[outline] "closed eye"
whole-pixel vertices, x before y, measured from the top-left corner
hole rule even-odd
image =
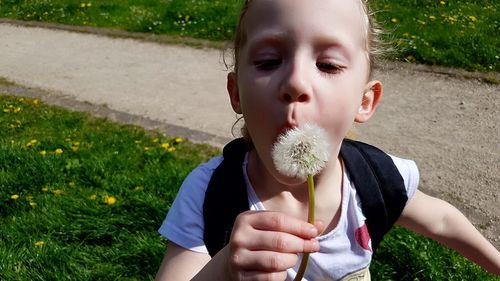
[[[319,70],[325,73],[330,74],[335,74],[341,72],[341,71],[346,68],[343,66],[328,62],[317,62],[316,65]]]
[[[254,61],[254,64],[257,69],[262,70],[273,70],[280,66],[282,62],[282,60],[280,59],[264,59],[262,60],[258,60]]]

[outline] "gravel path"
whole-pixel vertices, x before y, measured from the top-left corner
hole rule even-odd
[[[119,121],[139,124],[147,128],[159,128],[169,134],[188,137],[194,141],[220,146],[231,138],[231,127],[235,120],[225,90],[225,72],[220,51],[211,49],[198,49],[130,39],[114,38],[99,35],[36,27],[23,27],[0,22],[0,76],[14,82],[18,86],[0,85],[0,92],[4,93],[42,97],[49,102],[111,118]],[[500,130],[500,85],[484,83],[482,79],[469,78],[478,75],[457,70],[392,63],[388,63],[383,69],[377,69],[375,77],[384,83],[385,95],[376,115],[369,123],[355,128],[359,139],[375,144],[390,153],[416,160],[421,170],[421,190],[449,201],[463,211],[496,247],[500,248]],[[499,74],[494,72],[493,77],[499,82]]]

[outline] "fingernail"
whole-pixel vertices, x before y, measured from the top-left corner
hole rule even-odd
[[[318,241],[317,240],[313,240],[312,243],[312,249],[315,253],[316,252],[320,250],[320,245]]]
[[[312,227],[309,232],[311,236],[312,237],[316,237],[318,235],[318,231],[317,228],[313,227]]]

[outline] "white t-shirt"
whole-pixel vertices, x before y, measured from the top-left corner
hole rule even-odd
[[[366,218],[362,212],[360,200],[346,170],[344,168],[341,214],[338,224],[333,230],[317,238],[320,244],[320,251],[312,254],[310,256],[304,280],[338,280],[351,273],[359,270],[368,267],[372,259],[371,242],[365,222]],[[204,230],[203,207],[205,192],[213,172],[224,158],[220,156],[212,159],[205,163],[200,165],[189,174],[184,181],[178,193],[176,198],[160,228],[159,232],[162,236],[186,249],[203,253],[209,253],[204,243]],[[403,179],[407,192],[409,202],[417,188],[419,180],[419,171],[414,161],[391,156]],[[251,185],[246,172],[247,161],[245,160],[242,167],[247,186],[249,205],[251,210],[265,210],[264,206],[255,193]],[[298,263],[295,268],[288,270],[287,280],[293,280],[299,265]]]

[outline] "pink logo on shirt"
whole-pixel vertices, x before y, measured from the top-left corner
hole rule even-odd
[[[363,224],[362,226],[355,230],[355,238],[359,245],[364,249],[371,252],[372,250],[370,246],[370,242],[371,238],[369,234],[368,229],[366,224]]]

